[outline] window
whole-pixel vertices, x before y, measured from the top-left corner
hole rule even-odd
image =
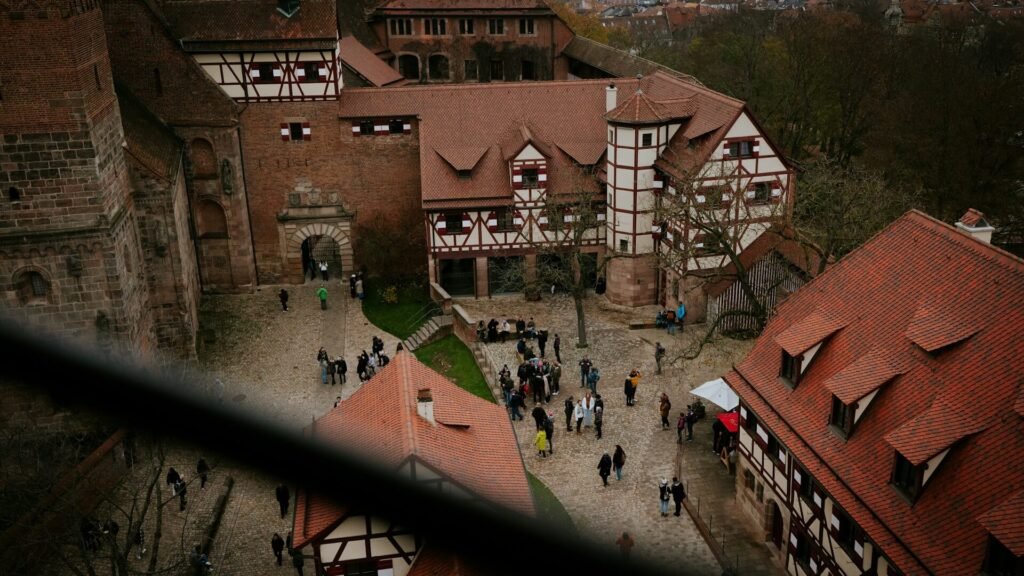
[[[644,133],[641,137],[641,146],[651,146],[653,139],[653,135],[650,133]]]
[[[993,537],[989,535],[982,571],[985,576],[1024,576],[1024,558],[1015,556],[1009,549]]]
[[[424,35],[439,36],[447,35],[447,19],[443,18],[428,18],[424,20],[425,27],[424,28]]]
[[[799,475],[800,480],[797,482],[798,486],[797,494],[807,502],[814,503],[814,481],[805,470],[795,467],[794,472]]]
[[[464,60],[464,80],[478,80],[478,65],[476,60]]]
[[[753,413],[748,411],[747,415],[744,419],[744,428],[749,432],[753,434],[756,430],[758,423],[758,419]]]
[[[24,304],[39,304],[46,303],[50,292],[50,284],[41,273],[34,271],[25,271],[17,279],[15,283],[20,301]]]
[[[608,139],[610,143],[614,144],[615,140],[614,135],[614,131],[613,129],[609,129],[609,137]]]
[[[537,188],[539,181],[538,169],[534,168],[527,168],[522,170],[522,184],[524,188]]]
[[[370,561],[358,561],[344,564],[344,572],[345,576],[378,576],[378,566],[377,561],[372,560]]]
[[[923,466],[916,466],[896,451],[892,477],[892,484],[902,493],[911,500],[915,500],[919,493],[921,488],[923,476]]]
[[[440,54],[434,54],[429,57],[428,62],[428,75],[431,80],[447,80],[449,77],[449,60],[447,56]]]
[[[390,120],[388,124],[390,134],[403,134],[405,122],[402,120],[398,119],[396,120]]]
[[[792,388],[796,386],[799,380],[801,370],[801,366],[803,357],[801,355],[793,356],[784,350],[782,352],[782,363],[780,371],[780,377],[786,385]]]
[[[492,18],[488,20],[488,33],[491,35],[504,35],[505,33],[504,25],[505,23],[504,19],[500,18]]]
[[[412,19],[408,18],[390,19],[390,34],[393,36],[409,36],[413,34]]]
[[[301,82],[310,83],[325,80],[320,78],[320,68],[323,63],[310,61],[312,62],[302,62],[298,64],[299,67],[296,72]]]
[[[463,224],[463,213],[444,213],[445,229],[447,233],[461,233],[464,231]]]
[[[811,543],[808,537],[803,534],[795,534],[796,542],[794,556],[797,562],[805,566],[808,565],[811,559]]]
[[[259,83],[263,84],[280,82],[281,71],[273,62],[261,62],[253,65],[251,75],[253,83]]]
[[[513,211],[507,208],[505,209],[496,210],[497,227],[497,231],[502,232],[511,232],[519,229],[515,222],[515,215]]]
[[[461,169],[463,170],[457,170],[457,175],[458,179],[463,180],[467,180],[471,179],[471,170]]]
[[[754,474],[748,469],[744,469],[744,484],[747,490],[753,492],[756,484]]]
[[[535,35],[535,22],[533,18],[519,18],[519,35]]]
[[[294,123],[289,123],[289,129],[290,139],[293,141],[303,141],[303,130],[302,123],[292,122]]]
[[[419,59],[416,55],[408,54],[399,55],[398,62],[399,73],[406,79],[415,80],[420,78],[420,70]]]
[[[469,18],[463,18],[459,20],[459,34],[464,35],[470,35],[474,34],[474,20]]]
[[[521,60],[521,80],[536,80],[536,74],[534,62],[527,60]]]
[[[755,495],[756,493],[756,498],[758,502],[764,502],[764,484],[761,482],[757,482],[756,490]]]
[[[836,432],[840,433],[841,437],[847,438],[852,431],[855,411],[854,406],[849,406],[842,402],[837,396],[833,395],[832,400],[832,409],[830,422]]]
[[[624,253],[629,251],[629,244],[628,240],[623,239],[619,241],[619,251]]]
[[[770,187],[769,183],[763,182],[755,183],[752,190],[748,190],[748,201],[752,204],[767,204],[770,200]]]
[[[784,465],[786,455],[785,450],[773,434],[767,432],[768,439],[766,443],[766,453],[776,464],[781,466]]]
[[[832,526],[836,541],[853,557],[859,557],[855,552],[854,542],[863,538],[861,529],[857,526],[847,514],[833,504],[832,512],[833,518],[833,522]]]
[[[714,233],[699,233],[693,238],[692,245],[692,253],[694,257],[702,257],[718,255],[724,253],[723,240],[720,234]]]
[[[731,192],[721,187],[713,186],[699,189],[694,199],[699,210],[715,210],[728,207],[731,203]]]
[[[278,5],[277,10],[283,15],[288,18],[294,15],[300,8],[300,0],[278,0]]]
[[[744,140],[742,141],[736,141],[728,144],[729,157],[736,158],[746,158],[754,156],[754,140]]]
[[[503,66],[503,62],[500,60],[492,60],[490,68],[490,79],[494,81],[500,81],[504,79]]]
[[[370,120],[364,120],[359,122],[359,134],[363,136],[369,136],[374,135],[374,122]]]
[[[19,189],[13,186],[8,188],[7,194],[9,201],[13,202],[17,202],[21,200],[21,193]]]

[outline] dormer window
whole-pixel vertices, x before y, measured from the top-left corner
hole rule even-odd
[[[783,349],[782,354],[782,360],[779,377],[785,384],[791,388],[795,387],[799,381],[801,374],[801,368],[803,361],[803,355],[792,355]]]
[[[982,570],[983,576],[1024,576],[1024,557],[1014,555],[1012,551],[1005,546],[995,538],[989,535]]]
[[[358,126],[359,130],[359,134],[365,136],[370,136],[374,134],[374,122],[370,120],[363,120],[365,121],[360,121]]]
[[[914,466],[910,461],[897,451],[895,457],[891,482],[893,486],[899,490],[905,497],[912,501],[915,501],[920,492],[923,482],[925,464]]]
[[[459,180],[471,180],[471,170],[457,170],[457,176]]]
[[[539,173],[537,168],[527,168],[522,170],[522,177],[523,187],[528,188],[537,188],[539,181]]]
[[[404,133],[404,121],[399,119],[397,120],[390,120],[388,124],[390,134],[400,134]]]
[[[837,396],[832,395],[832,409],[830,421],[833,431],[845,439],[852,433],[854,422],[854,417],[856,410],[856,404],[848,405],[842,402]]]

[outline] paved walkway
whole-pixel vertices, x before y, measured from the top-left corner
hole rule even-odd
[[[578,363],[585,352],[603,373],[598,389],[605,401],[604,437],[599,441],[590,429],[579,435],[566,432],[563,424],[555,431],[555,456],[541,459],[530,444],[536,429],[528,414],[534,405],[530,399],[525,420],[515,425],[527,468],[545,482],[564,505],[582,532],[611,547],[621,531],[628,531],[637,539],[636,553],[677,568],[685,566],[689,573],[718,574],[722,570],[692,520],[688,516],[661,518],[658,509],[658,480],[673,477],[677,446],[674,423],[679,414],[693,399],[688,390],[723,373],[749,349],[749,343],[724,341],[706,348],[698,359],[664,367],[663,375],[655,375],[654,343],[660,341],[668,350],[669,359],[677,356],[702,334],[697,327],[671,337],[661,330],[628,330],[629,320],[654,316],[654,309],[625,312],[599,307],[596,299],[586,305],[589,347],[584,350],[575,349],[575,312],[570,298],[555,296],[531,304],[517,298],[459,301],[474,319],[534,317],[540,328],[550,330],[547,358],[555,357],[550,346],[556,332],[562,334],[563,392],[545,408],[564,424],[563,402],[568,395],[579,397]],[[623,480],[604,488],[595,469],[603,452],[613,453],[617,443],[628,453]],[[486,345],[486,349],[497,369],[506,363],[515,371],[516,362],[513,342]],[[633,366],[643,373],[635,407],[625,407],[623,380]],[[704,479],[713,476],[704,466],[692,466],[690,457],[683,459],[688,465],[682,479],[704,490]],[[673,429],[661,431],[658,398],[665,390],[673,404],[671,419]],[[723,493],[733,489],[732,478],[716,478],[713,484]],[[698,423],[697,434],[710,434],[710,421]],[[683,448],[698,445],[699,439]]]

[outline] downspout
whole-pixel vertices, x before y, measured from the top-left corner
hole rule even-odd
[[[252,260],[255,277],[254,287],[260,285],[260,279],[257,256],[254,239],[252,210],[247,187],[244,154],[244,150],[242,136],[242,124],[240,120],[236,128],[236,132],[238,139],[239,158],[243,184],[243,190],[245,191],[246,209],[249,222],[249,231],[250,245],[252,252]]]

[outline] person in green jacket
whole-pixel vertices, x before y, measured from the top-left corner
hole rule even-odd
[[[317,291],[317,295],[320,301],[322,311],[327,309],[327,302],[328,292],[325,286],[322,285]]]

